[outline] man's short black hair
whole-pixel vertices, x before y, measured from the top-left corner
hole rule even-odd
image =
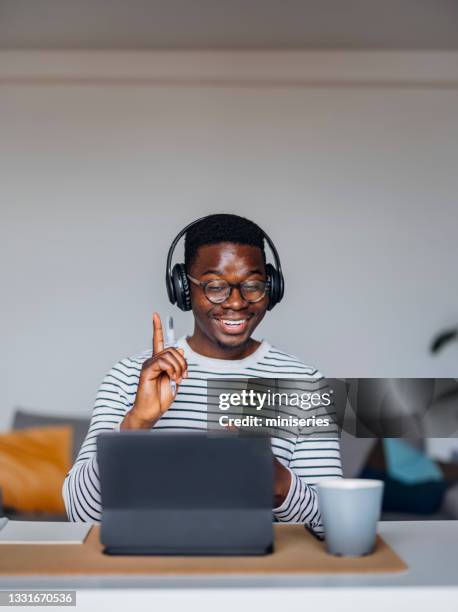
[[[223,242],[228,242],[259,247],[262,251],[264,262],[266,261],[264,246],[264,234],[260,227],[253,222],[245,218],[232,214],[214,214],[206,217],[189,229],[185,235],[185,267],[189,271],[199,247],[206,245],[217,244]]]

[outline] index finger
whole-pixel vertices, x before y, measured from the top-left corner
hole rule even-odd
[[[164,350],[164,342],[162,325],[160,317],[158,313],[154,311],[153,316],[153,355]]]

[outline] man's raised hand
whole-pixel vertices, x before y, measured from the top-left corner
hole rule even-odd
[[[188,374],[187,369],[187,363],[184,357],[184,351],[180,348],[170,347],[164,348],[164,335],[161,320],[158,313],[153,313],[153,345],[152,356],[144,362],[141,370],[136,397],[132,410],[128,414],[128,418],[124,419],[121,429],[130,428],[151,428],[168,409],[173,402],[175,397],[171,382],[175,381],[177,388]]]

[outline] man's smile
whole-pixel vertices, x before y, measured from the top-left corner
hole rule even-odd
[[[214,316],[213,318],[217,323],[219,328],[223,333],[233,335],[240,335],[245,333],[247,329],[249,324],[249,320],[253,319],[253,313],[248,315],[240,316],[236,317],[222,316]]]

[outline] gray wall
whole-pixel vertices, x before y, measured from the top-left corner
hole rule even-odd
[[[437,329],[458,322],[457,236],[458,216],[458,91],[456,87],[351,86],[260,86],[200,84],[162,85],[123,82],[20,80],[0,79],[1,266],[3,315],[1,319],[2,354],[0,427],[8,426],[14,405],[55,412],[89,415],[99,381],[114,361],[150,346],[152,310],[175,314],[179,335],[192,331],[192,315],[178,312],[167,303],[163,278],[165,258],[170,241],[181,227],[201,214],[223,211],[248,215],[272,235],[281,255],[287,283],[286,300],[267,316],[258,334],[331,375],[455,376],[458,347],[451,347],[434,359],[428,353],[428,343]]]

